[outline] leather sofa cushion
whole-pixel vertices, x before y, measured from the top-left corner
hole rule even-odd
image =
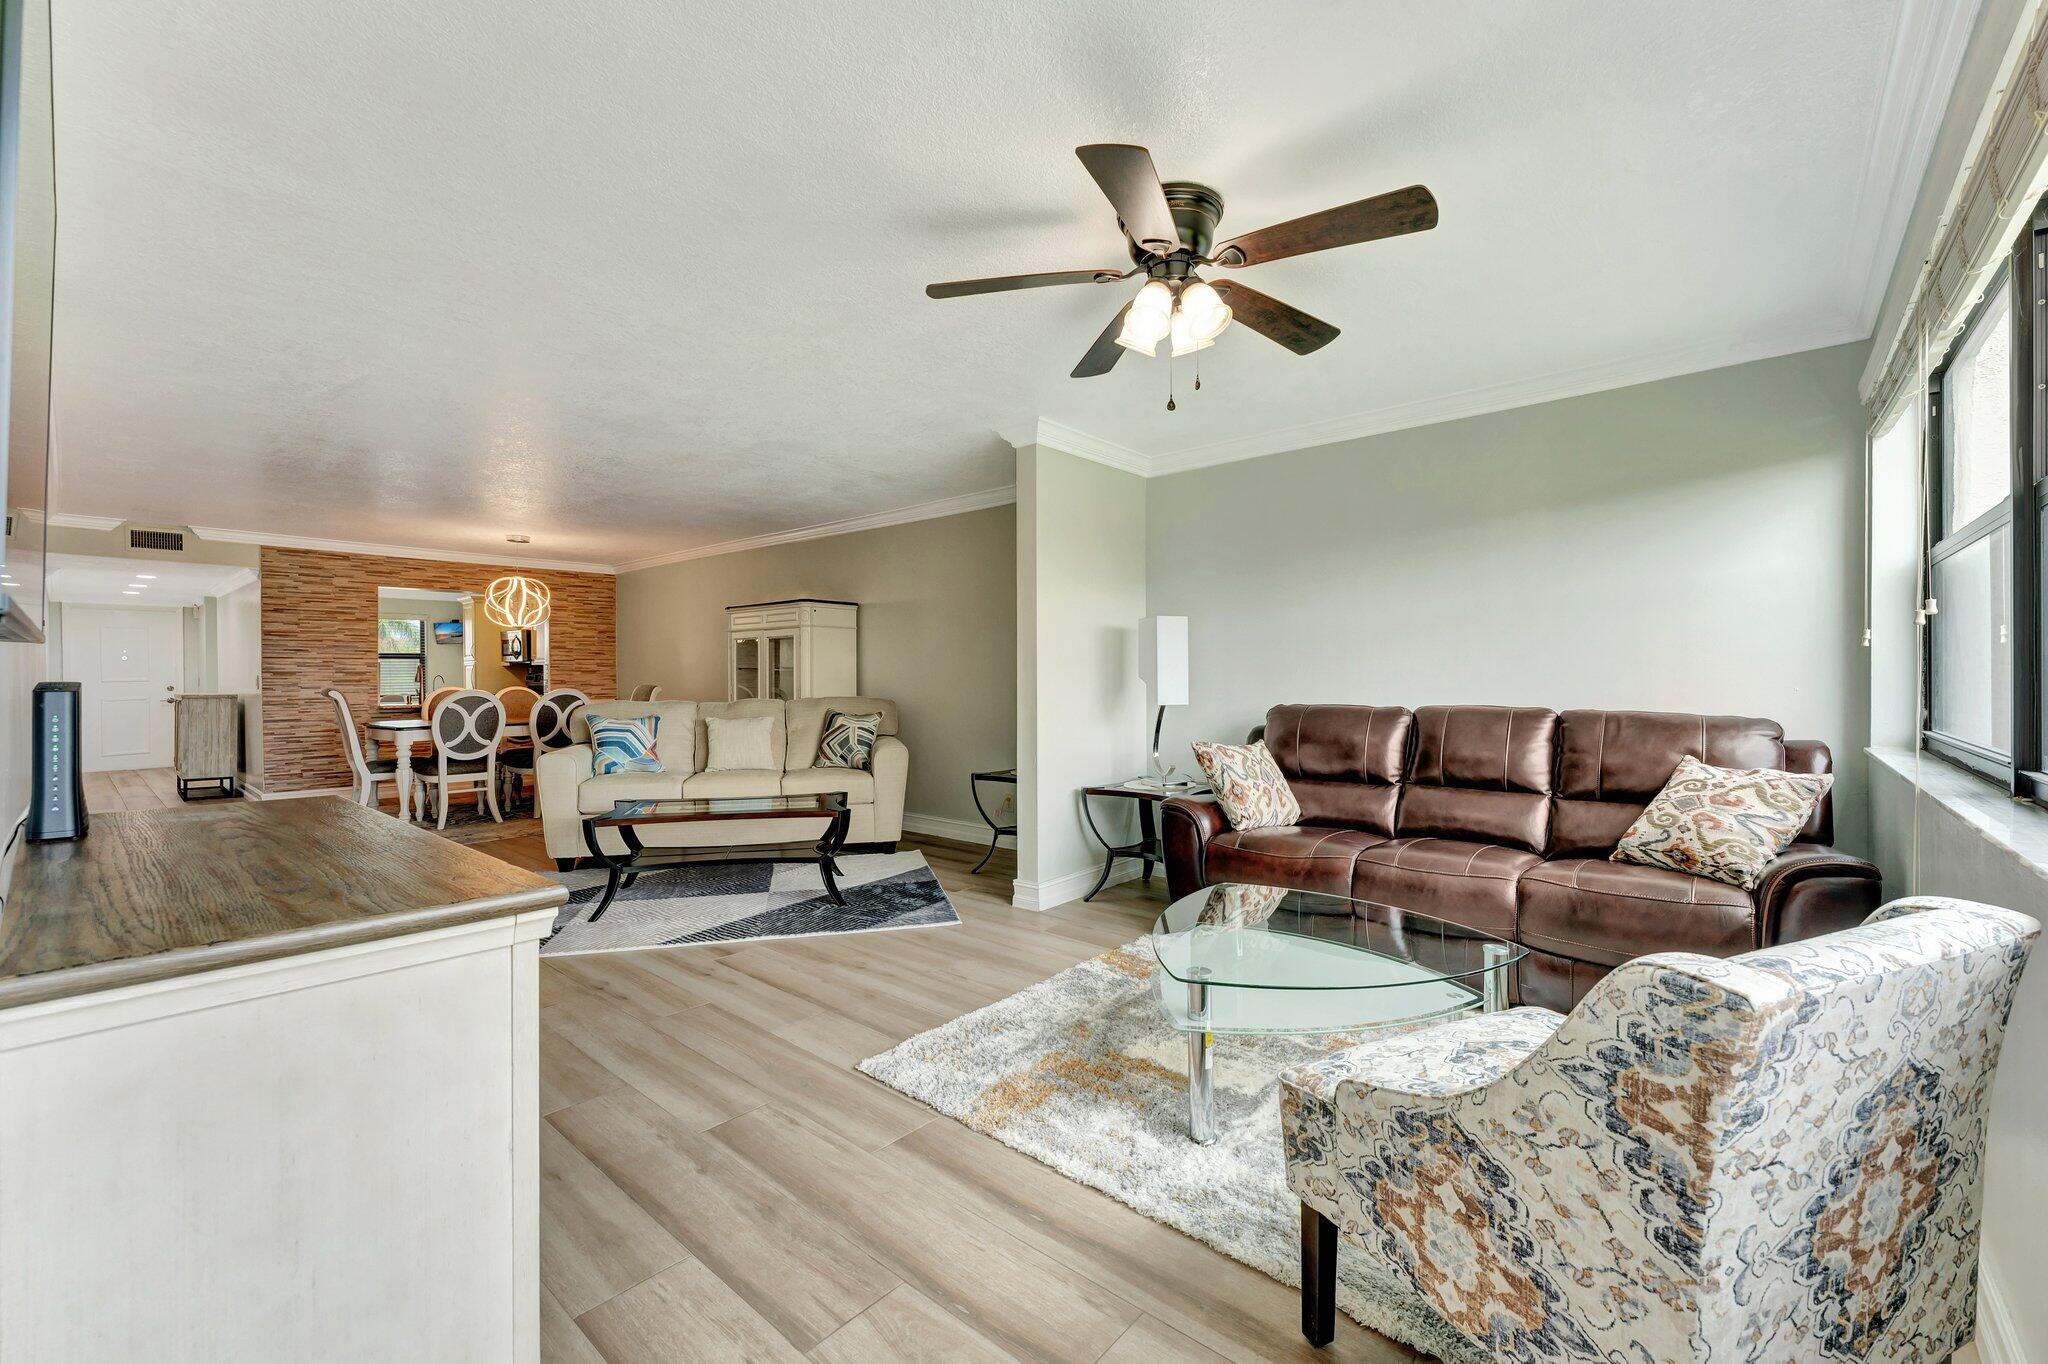
[[[1518,886],[1520,940],[1527,946],[1578,961],[1611,966],[1654,952],[1687,951],[1725,957],[1756,947],[1756,913],[1750,896],[1738,887],[1676,871],[1591,858],[1550,860],[1523,873]]]
[[[1377,902],[1456,923],[1509,940],[1516,935],[1516,878],[1541,862],[1535,854],[1520,849],[1473,841],[1431,837],[1403,838],[1378,843],[1362,851],[1352,874],[1351,893],[1354,899]]]
[[[1361,851],[1384,840],[1378,835],[1361,830],[1298,826],[1226,831],[1208,841],[1204,856],[1205,876],[1210,885],[1233,881],[1350,896],[1354,864]]]
[[[1663,788],[1682,758],[1688,755],[1712,766],[1784,768],[1786,755],[1781,726],[1767,719],[1662,712],[1571,710],[1560,717],[1556,805],[1549,848],[1553,857],[1610,852],[1637,816]]]
[[[687,799],[702,799],[768,797],[782,794],[784,773],[778,769],[727,769],[695,774],[683,782],[682,793]]]
[[[1504,845],[1540,853],[1548,838],[1553,746],[1558,716],[1546,709],[1481,706],[1435,706],[1415,711],[1416,744],[1398,814],[1398,833],[1404,837],[1427,837]]]
[[[682,774],[675,772],[649,773],[621,772],[584,779],[578,788],[578,809],[584,815],[609,813],[616,800],[675,799],[682,795],[684,780]]]
[[[1413,728],[1413,714],[1405,708],[1340,705],[1279,705],[1269,710],[1262,737],[1301,805],[1303,822],[1352,826],[1391,836],[1401,781]]]
[[[845,796],[847,805],[874,803],[876,789],[875,780],[871,772],[848,768],[806,768],[786,771],[782,776],[781,793],[785,795],[799,795],[837,793]]]
[[[1815,775],[1832,772],[1832,753],[1825,743],[1817,740],[1789,740],[1785,741],[1785,770]],[[1795,842],[1834,843],[1831,792],[1822,796]]]

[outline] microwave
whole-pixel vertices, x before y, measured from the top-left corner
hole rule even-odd
[[[534,650],[533,631],[526,629],[505,630],[501,637],[501,660],[505,663],[528,663],[534,661]]]

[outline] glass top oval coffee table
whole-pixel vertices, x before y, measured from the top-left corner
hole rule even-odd
[[[1526,954],[1523,947],[1476,930],[1397,907],[1324,894],[1242,884],[1224,884],[1203,889],[1170,904],[1155,923],[1148,938],[1161,968],[1155,975],[1160,1003],[1171,1026],[1188,1035],[1190,1136],[1204,1145],[1216,1139],[1212,1071],[1215,1035],[1327,1034],[1381,1029],[1507,1007],[1509,970]]]

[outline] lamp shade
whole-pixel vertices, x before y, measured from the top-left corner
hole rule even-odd
[[[1140,676],[1153,689],[1155,705],[1185,705],[1189,703],[1188,618],[1183,616],[1149,616],[1140,621]]]

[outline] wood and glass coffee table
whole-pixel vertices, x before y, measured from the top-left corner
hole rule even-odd
[[[1148,938],[1161,968],[1155,975],[1160,1004],[1173,1028],[1188,1034],[1189,1134],[1200,1145],[1216,1141],[1212,1067],[1215,1035],[1329,1034],[1375,1030],[1507,1007],[1510,969],[1525,955],[1525,948],[1481,932],[1389,905],[1271,887],[1227,883],[1203,889],[1172,903],[1157,920]]]
[[[622,887],[632,885],[640,871],[650,869],[642,854],[715,854],[718,860],[785,863],[815,863],[819,868],[826,893],[835,904],[846,905],[836,881],[836,857],[844,843],[850,821],[849,808],[840,794],[706,799],[648,799],[616,802],[609,813],[583,817],[583,834],[586,847],[608,870],[607,886],[589,921],[598,921]],[[760,846],[738,839],[727,845],[645,848],[636,830],[647,825],[730,821],[742,829],[749,820],[817,820],[820,833],[815,852],[808,856],[732,856],[730,849]],[[607,852],[601,845],[598,830],[614,829],[627,850],[622,854]],[[681,855],[660,865],[679,865],[691,859]]]

